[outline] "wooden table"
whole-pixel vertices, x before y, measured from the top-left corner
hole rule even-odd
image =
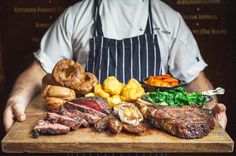
[[[148,130],[143,136],[137,136],[123,133],[118,135],[113,135],[109,132],[97,133],[91,128],[81,128],[66,135],[54,136],[41,136],[36,139],[31,137],[31,130],[36,123],[46,115],[46,110],[44,106],[44,102],[41,96],[37,96],[29,105],[26,110],[27,120],[23,122],[16,122],[1,142],[3,152],[16,153],[55,153],[76,152],[80,153],[85,152],[156,152],[166,152],[170,153],[177,152],[181,153],[185,152],[192,153],[224,153],[233,151],[234,142],[221,126],[217,123],[215,129],[207,136],[201,139],[181,139],[170,135],[160,130],[152,129]]]

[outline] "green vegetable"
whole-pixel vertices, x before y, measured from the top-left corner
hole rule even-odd
[[[183,87],[179,87],[177,88],[176,88],[164,91],[160,91],[158,88],[158,90],[154,92],[150,92],[145,98],[149,101],[153,103],[162,104],[166,104],[169,106],[181,106],[195,104],[201,106],[206,102],[206,100],[205,96],[200,93],[195,92],[191,93],[188,93]]]

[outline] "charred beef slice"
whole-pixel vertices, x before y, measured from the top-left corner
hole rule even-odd
[[[91,114],[89,115],[96,116],[102,118],[106,116],[107,115],[103,113],[89,107],[82,105],[77,104],[72,102],[69,102],[65,103],[64,107],[68,109],[73,109],[78,110],[84,113]]]
[[[57,123],[52,123],[49,121],[43,120],[39,120],[38,124],[34,127],[32,132],[32,136],[36,138],[37,137],[41,134],[46,135],[58,135],[65,134],[69,133],[70,129],[71,128]]]
[[[56,113],[52,113],[48,112],[47,115],[47,120],[53,123],[58,123],[69,127],[73,130],[78,129],[82,123],[75,120],[70,117],[65,115],[61,115]]]
[[[59,114],[63,114],[68,116],[76,120],[80,120],[84,119],[83,121],[83,125],[84,127],[88,127],[88,124],[92,124],[92,125],[96,123],[97,121],[101,119],[101,117],[90,115],[92,114],[85,113],[75,109],[65,108],[66,107],[61,107],[61,108],[58,112]]]
[[[112,110],[107,101],[105,98],[94,96],[90,97],[83,97],[77,98],[71,101],[71,102],[75,103],[79,105],[83,105],[87,107],[89,107],[98,111],[108,114],[110,114]]]
[[[155,105],[149,106],[139,103],[138,106],[140,109],[145,118],[150,122],[153,127],[165,130],[166,131],[171,134],[180,138],[194,139],[195,138],[201,138],[209,134],[209,133],[214,127],[215,126],[214,121],[212,114],[207,111],[203,109],[193,105],[189,106],[178,107],[170,106],[165,106]]]

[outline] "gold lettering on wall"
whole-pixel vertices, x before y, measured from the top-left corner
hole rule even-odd
[[[13,7],[14,13],[30,13],[28,14],[37,13],[60,13],[66,8],[60,7]]]
[[[226,2],[227,1],[219,0],[176,0],[175,3],[177,8],[182,15],[184,19],[191,29],[194,35],[227,35],[228,32],[224,23],[225,18],[219,10]]]
[[[180,5],[191,5],[196,4],[194,5],[199,4],[220,4],[221,2],[221,0],[177,0],[177,4]]]

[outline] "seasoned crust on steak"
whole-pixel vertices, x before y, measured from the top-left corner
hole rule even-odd
[[[144,116],[150,123],[153,127],[164,130],[171,134],[180,138],[192,139],[197,138],[201,138],[209,134],[212,129],[214,129],[215,124],[214,122],[213,115],[207,110],[198,107],[194,105],[189,106],[177,107],[172,106],[150,105],[143,104],[139,102],[137,104],[139,108]]]

